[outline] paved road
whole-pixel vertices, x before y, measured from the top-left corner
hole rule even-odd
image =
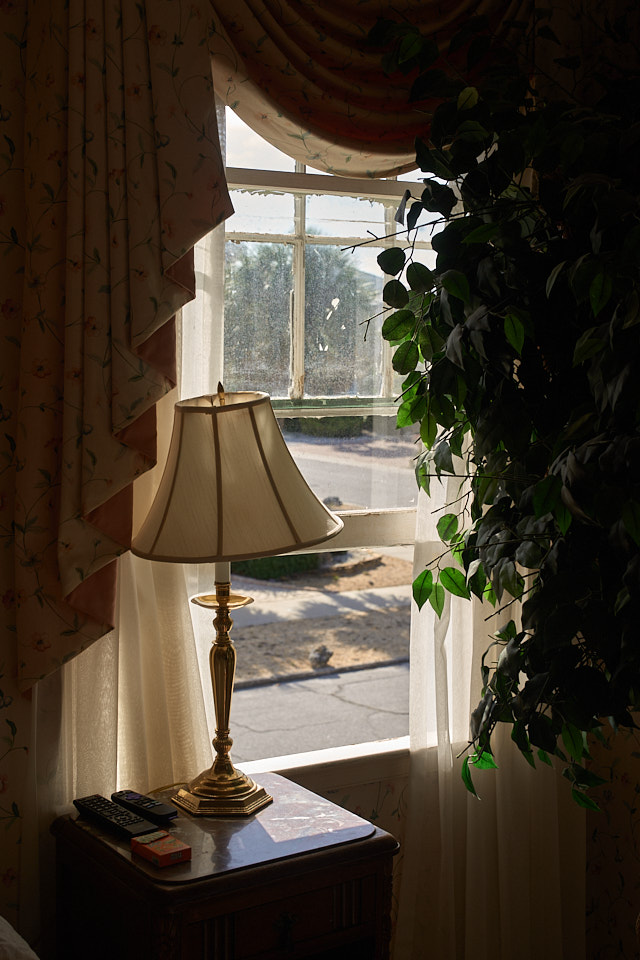
[[[286,435],[287,445],[303,476],[319,498],[337,497],[343,504],[362,509],[383,509],[416,505],[417,491],[413,460],[417,452],[412,444],[405,442],[385,446],[375,442],[371,444],[360,438],[333,439],[330,443],[314,438],[294,439],[297,435]]]
[[[239,690],[234,693],[231,716],[231,732],[234,742],[232,757],[236,763],[351,744],[405,736],[409,733],[408,716],[409,669],[407,663],[350,672]]]
[[[308,678],[265,685],[241,685],[233,694],[231,717],[231,732],[234,742],[231,758],[237,763],[345,745],[406,736],[408,732],[409,663],[404,663],[312,676]],[[389,605],[405,605],[409,617],[410,585],[333,593],[309,590],[298,591],[237,577],[233,581],[234,591],[252,596],[255,603],[233,611],[234,630],[239,634],[243,626],[320,617],[335,617],[346,611],[379,611]],[[202,618],[201,641],[210,636],[211,612],[195,607],[193,613]],[[408,556],[407,547],[388,551],[397,555]]]

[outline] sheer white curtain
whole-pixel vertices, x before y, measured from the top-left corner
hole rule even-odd
[[[98,793],[108,797],[114,789],[130,787],[144,792],[191,778],[211,763],[212,753],[188,601],[187,568],[177,564],[150,563],[128,553],[119,560],[117,628],[36,687],[32,703],[35,733],[30,751],[31,766],[30,809],[24,812],[26,831],[23,884],[29,911],[22,918],[22,933],[46,955],[50,955],[55,904],[54,887],[54,852],[49,827],[56,816],[68,810],[74,797]]]
[[[29,809],[22,811],[26,823],[22,902],[30,905],[21,918],[21,932],[45,954],[51,951],[54,910],[54,850],[49,828],[55,817],[70,808],[73,798],[97,793],[109,796],[115,789],[130,787],[144,792],[192,778],[212,763],[212,749],[208,721],[213,713],[210,677],[201,675],[192,623],[189,597],[198,591],[198,577],[207,578],[208,568],[168,563],[153,563],[128,554],[119,559],[117,628],[35,687],[31,704],[34,734],[30,748]],[[214,320],[222,302],[224,228],[218,228],[194,249],[198,297],[184,309],[178,328],[179,388],[158,403],[158,466],[135,482],[134,523],[143,520],[159,482],[170,438],[175,400],[213,390],[221,374],[222,328]]]
[[[583,813],[571,799],[567,781],[543,764],[534,772],[507,737],[502,735],[495,755],[500,769],[473,774],[480,801],[466,792],[460,776],[460,754],[468,741],[469,717],[480,698],[480,659],[489,642],[489,633],[510,615],[486,621],[492,607],[449,597],[442,618],[437,619],[428,603],[420,612],[413,608],[411,642],[410,728],[411,754],[409,806],[394,956],[395,960],[515,960],[566,960],[584,956],[585,898],[585,822]],[[454,502],[459,494],[459,480],[432,483],[432,498],[420,493],[415,558],[415,575],[444,550],[435,526],[447,502]]]

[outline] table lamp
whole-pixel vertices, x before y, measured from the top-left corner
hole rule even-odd
[[[179,791],[172,801],[193,815],[250,815],[272,801],[267,792],[234,766],[230,758],[231,740],[229,722],[237,653],[229,635],[232,624],[229,610],[251,603],[253,598],[230,594],[230,562],[291,552],[325,541],[341,531],[343,524],[311,491],[286,447],[267,394],[258,392],[225,393],[220,383],[216,394],[181,401],[175,404],[173,431],[164,473],[151,508],[132,544],[133,554],[152,560],[195,563],[215,562],[215,593],[193,597],[192,602],[215,610],[215,637],[209,657],[216,721],[213,765]]]

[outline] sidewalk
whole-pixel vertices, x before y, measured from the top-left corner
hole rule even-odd
[[[283,587],[274,586],[267,589],[256,585],[257,581],[236,577],[233,584],[234,591],[252,596],[255,602],[233,612],[234,629],[239,632],[242,628],[264,624],[338,616],[347,612],[370,612],[384,610],[392,606],[409,606],[411,597],[410,585],[384,587],[362,590],[331,593],[311,590],[298,591]]]

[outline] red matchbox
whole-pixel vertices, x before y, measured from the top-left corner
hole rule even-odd
[[[191,859],[191,847],[162,830],[154,832],[131,839],[131,848],[132,852],[152,862],[155,866],[162,867],[177,864]]]

